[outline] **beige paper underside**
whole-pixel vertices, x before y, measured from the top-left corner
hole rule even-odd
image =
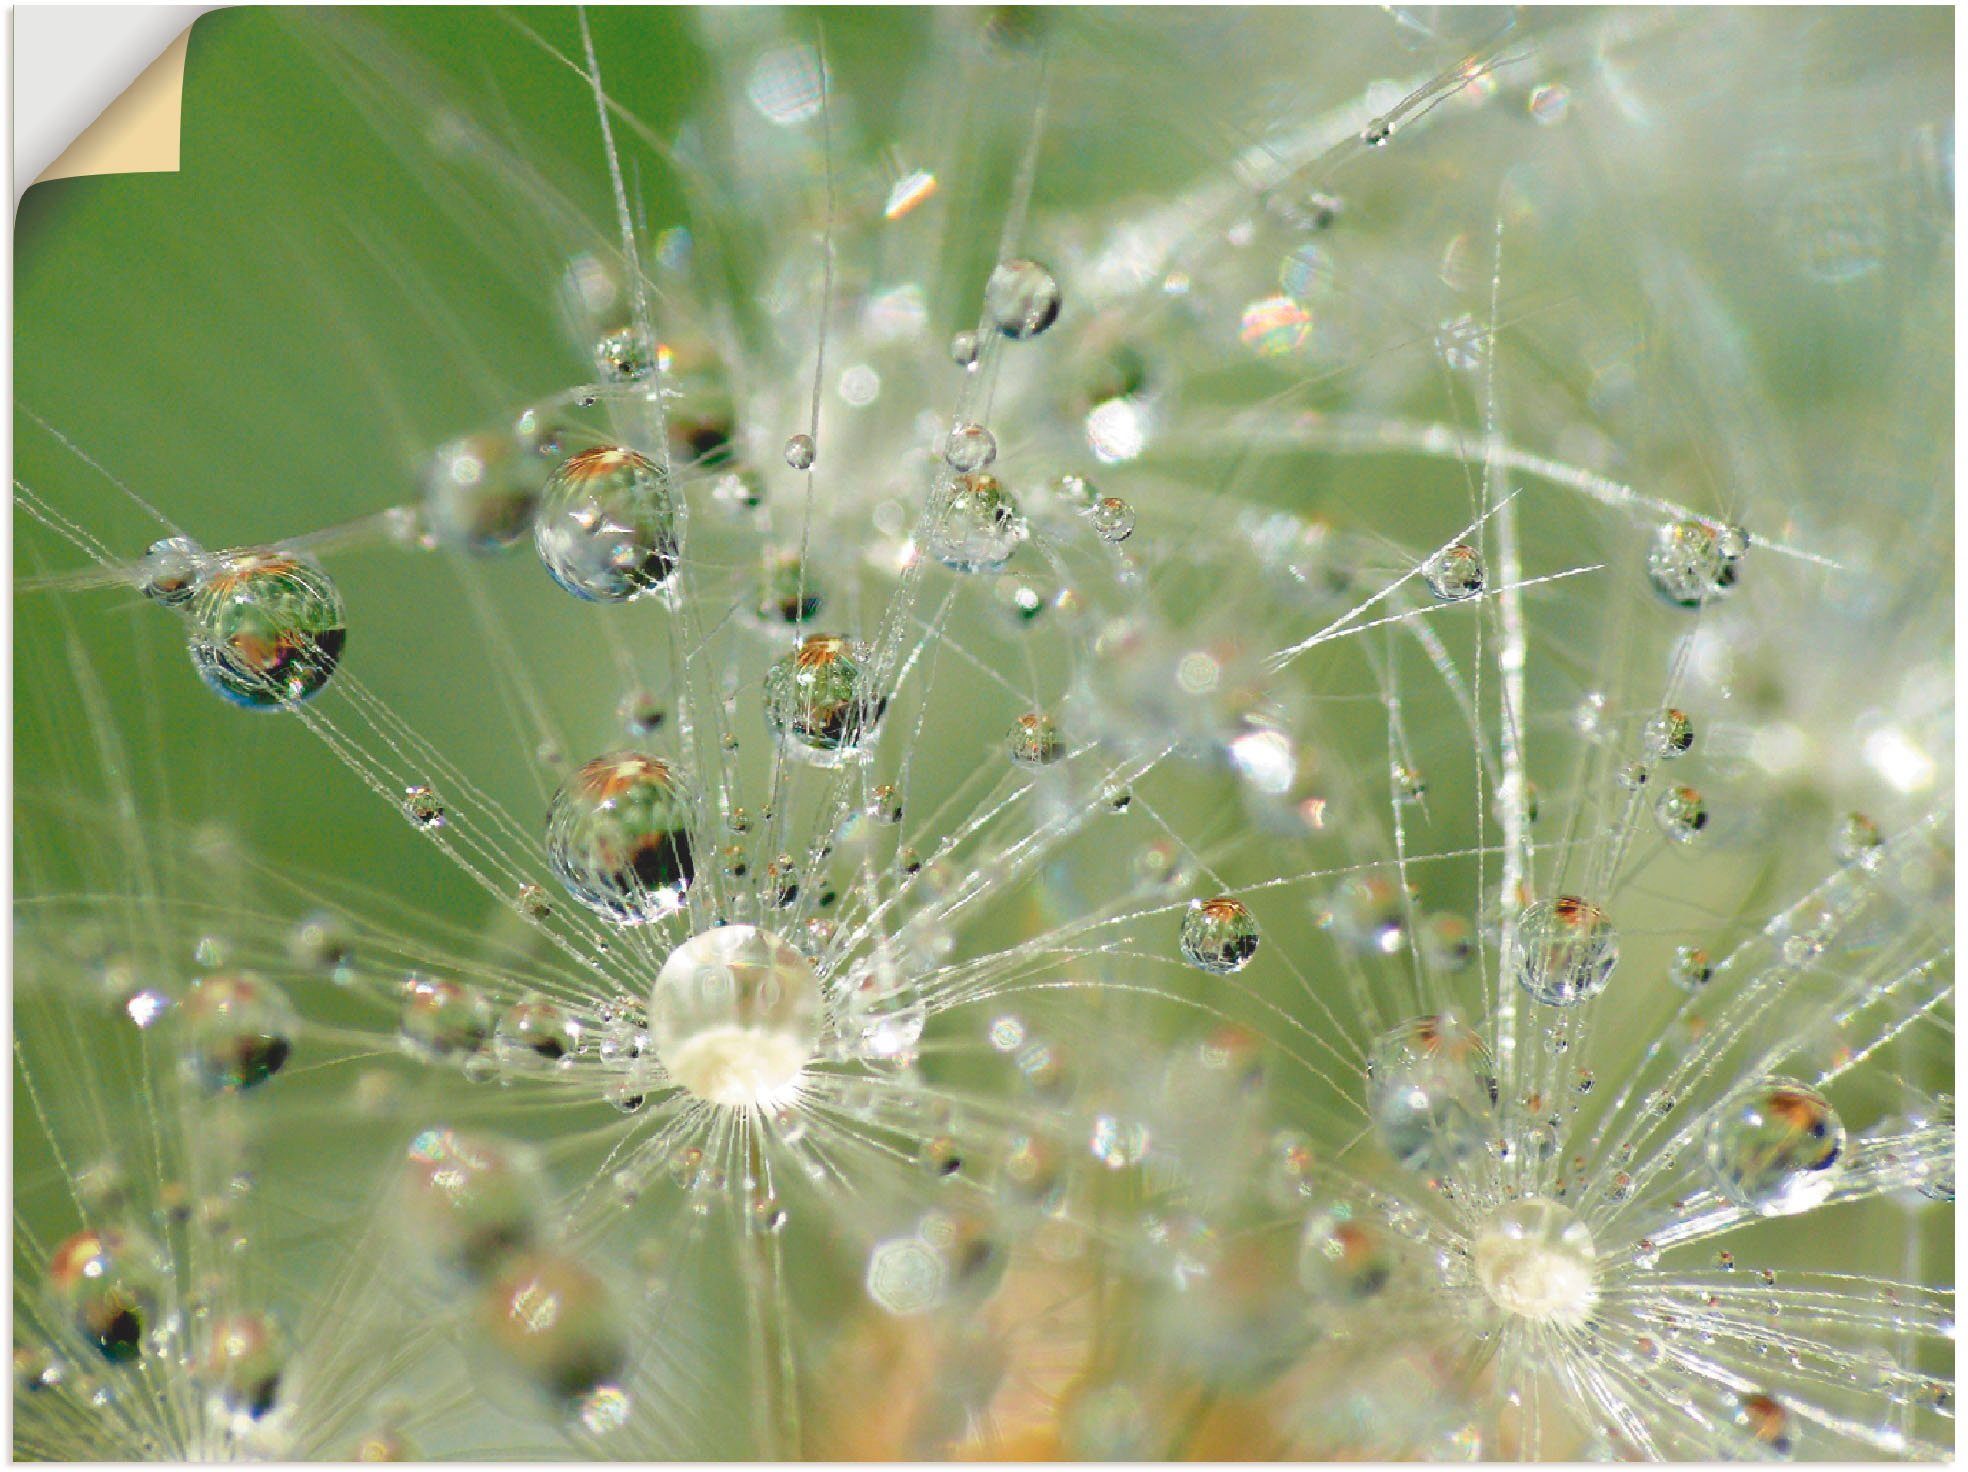
[[[190,31],[188,26],[34,182],[101,174],[177,171],[180,165],[180,128],[185,65]]]

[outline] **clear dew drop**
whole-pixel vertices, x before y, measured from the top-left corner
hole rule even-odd
[[[432,788],[425,785],[415,785],[405,789],[402,807],[405,817],[417,828],[428,831],[443,828],[447,820],[446,810]]]
[[[1448,1174],[1462,1161],[1481,1153],[1494,1130],[1493,1117],[1497,1094],[1494,1063],[1479,1035],[1451,1017],[1429,1016],[1407,1021],[1375,1041],[1367,1061],[1367,1103],[1372,1126],[1382,1146],[1401,1165],[1432,1175]]]
[[[1692,993],[1704,988],[1713,976],[1713,965],[1706,950],[1698,946],[1685,944],[1677,948],[1669,964],[1668,975],[1670,982],[1682,991]]]
[[[784,457],[787,465],[798,472],[808,470],[816,463],[817,447],[813,436],[805,432],[799,432],[790,436],[784,444]]]
[[[1476,549],[1465,543],[1458,542],[1440,550],[1430,557],[1423,567],[1423,577],[1432,594],[1439,600],[1446,602],[1459,601],[1477,596],[1484,590],[1486,574],[1482,558]]]
[[[195,595],[208,557],[201,545],[189,537],[174,536],[151,542],[138,566],[139,587],[145,597],[167,606],[180,606],[189,602]]]
[[[1050,715],[1033,712],[1022,715],[1013,723],[1006,736],[1006,748],[1013,762],[1022,768],[1037,769],[1054,764],[1065,755],[1065,742],[1056,724]]]
[[[1729,1096],[1717,1110],[1707,1130],[1704,1158],[1715,1189],[1728,1201],[1766,1216],[1788,1215],[1812,1209],[1827,1200],[1839,1182],[1845,1158],[1846,1130],[1830,1103],[1817,1090],[1788,1079],[1772,1078],[1752,1082]]]
[[[820,986],[810,962],[794,947],[772,932],[740,923],[704,931],[675,948],[659,972],[650,998],[649,1031],[658,1059],[673,1082],[698,1099],[728,1107],[773,1109],[784,1103],[818,1049],[822,1008]]]
[[[299,1023],[285,994],[267,979],[242,971],[201,976],[186,992],[180,1013],[189,1060],[200,1081],[213,1090],[233,1092],[254,1088],[278,1073],[291,1056]]]
[[[1061,307],[1061,293],[1055,278],[1045,266],[1029,259],[1016,258],[1003,261],[992,272],[985,286],[984,308],[987,320],[1008,339],[1025,340],[1042,333],[1056,321]]]
[[[1117,544],[1126,540],[1132,533],[1136,524],[1136,513],[1130,502],[1117,497],[1103,497],[1096,502],[1088,514],[1089,521],[1097,535],[1107,542]]]
[[[616,1311],[616,1297],[610,1287],[577,1260],[549,1250],[510,1255],[479,1291],[475,1313],[477,1334],[507,1365],[563,1411],[577,1416],[596,1392],[619,1381],[630,1354]]]
[[[666,719],[666,712],[653,694],[645,690],[635,689],[623,696],[617,707],[617,719],[631,737],[643,738],[653,734],[662,727]]]
[[[1212,975],[1228,975],[1242,970],[1257,953],[1260,932],[1255,918],[1241,900],[1228,895],[1192,902],[1182,921],[1180,936],[1181,953],[1190,965]]]
[[[1604,992],[1619,958],[1618,932],[1602,909],[1576,896],[1562,896],[1527,906],[1518,919],[1517,980],[1533,999],[1551,1006],[1569,1006],[1588,1000]]]
[[[1351,1308],[1378,1300],[1394,1281],[1400,1264],[1399,1241],[1379,1217],[1351,1200],[1329,1200],[1309,1212],[1301,1229],[1298,1262],[1298,1281],[1318,1307],[1329,1310]]]
[[[983,470],[995,461],[997,453],[996,439],[986,427],[974,423],[965,423],[953,427],[946,437],[943,450],[943,458],[954,470],[965,473]]]
[[[492,1034],[491,1010],[476,988],[445,978],[412,975],[404,984],[400,1018],[400,1034],[406,1047],[415,1055],[435,1060],[467,1057],[477,1052]]]
[[[422,1249],[445,1270],[469,1281],[483,1280],[507,1254],[533,1246],[540,1234],[539,1205],[545,1196],[544,1183],[532,1155],[521,1145],[492,1136],[465,1133],[435,1126],[418,1132],[406,1151],[402,1191],[405,1218]]]
[[[616,446],[585,450],[567,459],[554,471],[543,490],[534,528],[536,550],[549,573],[564,590],[588,602],[628,602],[663,590],[674,580],[679,554],[675,507],[667,474],[657,464],[634,450]]]
[[[1683,845],[1693,843],[1708,826],[1709,816],[1705,801],[1697,788],[1683,784],[1668,787],[1662,792],[1655,805],[1655,820],[1662,833],[1673,842]]]
[[[188,604],[188,647],[195,668],[209,688],[235,704],[252,709],[282,708],[310,699],[324,688],[340,661],[346,644],[346,612],[339,592],[324,570],[301,555],[268,550],[236,553],[207,568]]]
[[[981,471],[953,476],[943,494],[942,506],[934,515],[925,536],[926,549],[947,567],[964,572],[994,571],[1002,567],[1016,549],[1026,530],[1014,497],[995,476]]]
[[[1668,707],[1649,719],[1642,730],[1642,747],[1647,756],[1654,760],[1671,760],[1687,753],[1693,746],[1695,734],[1691,720],[1682,710]]]
[[[133,1231],[107,1228],[81,1231],[63,1241],[51,1255],[46,1279],[54,1299],[83,1341],[111,1365],[128,1365],[145,1355],[158,1315],[167,1275],[167,1259],[150,1240]]]
[[[792,741],[792,749],[813,765],[836,766],[854,756],[882,713],[882,702],[875,696],[869,651],[856,642],[836,634],[807,635],[796,649],[778,658],[768,669],[764,683],[765,713],[773,732]]]
[[[1726,595],[1737,584],[1738,564],[1748,547],[1747,535],[1738,528],[1718,528],[1703,521],[1683,520],[1664,524],[1657,531],[1647,557],[1648,574],[1659,596],[1678,607],[1697,607]]]
[[[1884,838],[1877,824],[1864,813],[1852,812],[1842,818],[1834,829],[1831,845],[1833,857],[1841,865],[1865,868],[1876,867],[1884,844]]]
[[[617,384],[639,382],[650,377],[656,366],[656,356],[643,336],[633,325],[625,325],[600,335],[596,343],[593,356],[597,372],[602,381]]]
[[[976,367],[980,355],[980,342],[976,332],[966,330],[954,333],[949,345],[949,352],[952,362],[968,371]]]
[[[1574,1329],[1584,1327],[1598,1298],[1596,1250],[1590,1232],[1572,1210],[1551,1200],[1534,1198],[1514,1202],[1495,1213],[1476,1236],[1474,1258],[1477,1280],[1493,1303],[1507,1313],[1534,1322]]]
[[[569,776],[550,801],[546,824],[546,853],[554,874],[575,899],[603,917],[626,925],[658,919],[679,909],[694,875],[694,852],[690,834],[692,795],[671,764],[636,751],[617,751],[592,758]]]

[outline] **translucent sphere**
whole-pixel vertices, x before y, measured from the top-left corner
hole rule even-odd
[[[1053,719],[1043,713],[1028,713],[1019,717],[1009,729],[1006,739],[1007,750],[1013,762],[1022,767],[1039,768],[1056,763],[1065,753],[1065,743]]]
[[[427,1057],[441,1059],[474,1053],[485,1044],[492,1031],[491,1012],[477,989],[445,978],[413,977],[406,983],[400,1018],[401,1037],[412,1050]]]
[[[545,1198],[544,1184],[530,1155],[520,1146],[490,1137],[461,1134],[445,1127],[421,1131],[408,1147],[403,1195],[406,1218],[415,1236],[441,1266],[468,1279],[482,1280],[505,1258],[532,1245],[539,1235],[539,1205]]]
[[[1480,1037],[1465,1025],[1447,1017],[1427,1016],[1404,1023],[1375,1041],[1367,1063],[1367,1105],[1376,1135],[1390,1155],[1407,1167],[1437,1176],[1483,1150],[1494,1127],[1493,1113],[1497,1095],[1494,1064]]]
[[[511,437],[477,433],[440,445],[423,473],[424,524],[441,545],[481,554],[496,552],[521,540],[532,527],[546,470],[537,456],[529,454]]]
[[[1693,519],[1662,524],[1650,548],[1647,561],[1648,574],[1659,596],[1680,607],[1696,607],[1729,593],[1737,581],[1737,564],[1742,554],[1738,543],[1708,524]]]
[[[1192,902],[1183,919],[1180,938],[1181,952],[1190,965],[1211,974],[1224,975],[1242,970],[1255,955],[1259,942],[1259,930],[1255,918],[1241,900],[1228,895]]]
[[[955,426],[947,435],[944,447],[944,460],[955,470],[966,473],[983,470],[994,461],[997,451],[996,441],[991,432],[982,425],[968,423]]]
[[[615,1311],[616,1296],[599,1278],[575,1260],[555,1253],[532,1253],[508,1259],[483,1290],[476,1315],[479,1330],[493,1350],[551,1400],[571,1409],[593,1392],[619,1378],[628,1361],[628,1347]]]
[[[550,802],[546,827],[547,855],[554,873],[577,900],[606,918],[631,925],[675,912],[695,873],[690,835],[691,799],[677,772],[666,762],[637,752],[623,751],[596,756],[571,774]]]
[[[648,378],[656,367],[656,354],[650,351],[646,338],[630,323],[604,333],[595,343],[594,358],[597,371],[603,382],[618,383],[638,382]]]
[[[1485,1292],[1500,1309],[1525,1319],[1574,1329],[1585,1324],[1598,1297],[1596,1251],[1590,1232],[1571,1210],[1548,1199],[1528,1199],[1512,1203],[1495,1213],[1476,1236],[1474,1255],[1476,1275]]]
[[[797,471],[809,470],[815,462],[817,453],[816,442],[810,434],[799,432],[789,437],[784,446],[784,457],[788,466]]]
[[[566,1058],[577,1049],[580,1037],[580,1025],[560,1004],[538,997],[528,997],[514,1004],[500,1017],[495,1029],[495,1039],[500,1049],[509,1056],[525,1055],[551,1062]]]
[[[257,1420],[273,1410],[287,1359],[287,1343],[277,1324],[264,1314],[247,1312],[221,1316],[212,1322],[198,1374],[228,1413]]]
[[[775,661],[765,676],[765,711],[774,732],[791,738],[816,764],[834,765],[851,755],[878,718],[882,706],[873,693],[868,653],[861,645],[840,635],[813,634],[804,639],[798,648]]]
[[[672,496],[667,476],[654,462],[626,447],[603,447],[576,453],[555,470],[542,491],[534,528],[535,546],[550,575],[567,591],[587,601],[627,602],[667,587],[675,574],[679,553]]]
[[[1057,318],[1061,304],[1061,293],[1055,278],[1045,266],[1029,259],[1015,258],[1003,261],[993,270],[986,284],[984,302],[986,318],[1006,337],[1015,340],[1028,339],[1046,330]]]
[[[1674,842],[1685,844],[1693,842],[1708,826],[1708,813],[1704,799],[1698,789],[1684,784],[1669,787],[1662,792],[1655,806],[1656,823],[1664,835]]]
[[[816,617],[822,605],[822,592],[815,569],[795,549],[785,548],[768,554],[761,575],[756,611],[760,621],[793,624],[803,623]]]
[[[324,570],[299,555],[273,551],[249,551],[229,555],[210,568],[189,603],[189,648],[194,666],[209,688],[238,705],[254,709],[276,708],[304,701],[318,693],[332,676],[346,644],[346,614],[339,592]]]
[[[749,924],[717,927],[694,936],[673,951],[660,970],[651,996],[650,1033],[659,1061],[675,1083],[699,1099],[731,1107],[773,1108],[788,1097],[817,1050],[822,994],[812,966],[798,950],[777,935]]]
[[[1396,1242],[1385,1223],[1351,1203],[1341,1201],[1316,1209],[1308,1216],[1300,1239],[1299,1278],[1304,1289],[1324,1307],[1344,1307],[1369,1301],[1380,1295],[1392,1281],[1400,1261]]]
[[[1423,578],[1434,596],[1441,601],[1459,601],[1476,596],[1484,590],[1486,574],[1482,558],[1475,548],[1459,542],[1437,551],[1423,566]]]
[[[1681,709],[1669,708],[1662,711],[1647,722],[1642,731],[1642,745],[1653,759],[1672,759],[1686,753],[1694,743],[1694,729],[1690,719]]]
[[[1089,521],[1097,535],[1109,543],[1117,544],[1128,539],[1135,527],[1137,518],[1133,505],[1120,497],[1103,497],[1096,502],[1088,513]]]
[[[80,1336],[112,1364],[126,1364],[144,1354],[146,1334],[155,1326],[168,1266],[162,1255],[149,1240],[133,1232],[106,1228],[79,1232],[57,1247],[50,1260],[47,1281],[57,1302]]]
[[[1845,1157],[1845,1129],[1824,1095],[1800,1083],[1774,1077],[1749,1084],[1731,1095],[1717,1112],[1708,1129],[1704,1156],[1716,1190],[1727,1200],[1766,1216],[1788,1215],[1822,1205],[1838,1183]]]
[[[948,482],[947,498],[926,534],[926,545],[931,554],[950,568],[966,572],[989,571],[1002,567],[1016,549],[1025,529],[1015,500],[995,476],[983,472],[956,475]]]
[[[267,980],[245,973],[210,975],[193,982],[181,1007],[189,1056],[200,1078],[213,1089],[240,1090],[260,1085],[280,1070],[291,1055],[297,1022],[286,995]]]
[[[202,546],[189,537],[175,536],[153,542],[147,549],[139,565],[140,587],[145,597],[168,606],[179,606],[189,602],[195,594],[208,559]]]
[[[1562,896],[1527,906],[1519,918],[1517,976],[1525,991],[1537,1001],[1554,1006],[1569,1006],[1595,997],[1605,989],[1619,957],[1618,934],[1610,919],[1596,906],[1575,896]]]

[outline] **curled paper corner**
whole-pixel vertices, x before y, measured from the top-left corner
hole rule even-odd
[[[52,10],[53,6],[16,8],[16,189],[32,187],[20,179],[36,161],[21,158],[22,133],[32,126],[44,158],[60,146],[62,135],[100,106],[100,111],[31,179],[32,184],[87,175],[174,172],[179,169],[183,86],[191,28],[205,7],[160,7],[131,22],[116,48],[102,46],[102,24],[136,7],[91,7],[98,33],[84,65],[74,51],[76,37],[37,22],[30,46],[22,24],[24,12]],[[42,116],[26,118],[21,71],[45,65],[66,84],[61,95],[36,98]],[[166,36],[170,40],[148,65],[142,65],[144,54]],[[113,90],[141,66],[119,91]],[[97,101],[107,92],[107,106]]]

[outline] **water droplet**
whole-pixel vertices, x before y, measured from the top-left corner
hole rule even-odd
[[[1367,1104],[1375,1133],[1385,1150],[1404,1166],[1431,1174],[1446,1174],[1464,1159],[1482,1151],[1493,1130],[1492,1117],[1497,1095],[1494,1063],[1478,1034],[1450,1017],[1426,1016],[1402,1024],[1375,1041],[1367,1062]]]
[[[855,1056],[865,1062],[881,1066],[898,1066],[912,1061],[926,1025],[927,1009],[920,992],[898,965],[877,957],[858,965],[848,978],[844,1007],[844,1023]]]
[[[627,447],[603,447],[580,452],[558,466],[543,490],[534,529],[536,549],[549,574],[567,591],[586,601],[628,602],[667,588],[674,576],[679,555],[674,506],[667,474],[655,463]]]
[[[230,1314],[213,1320],[208,1329],[206,1350],[196,1369],[199,1379],[210,1386],[222,1406],[231,1414],[257,1420],[273,1411],[287,1359],[287,1341],[275,1323],[264,1314],[247,1312]]]
[[[1664,835],[1676,843],[1687,844],[1698,838],[1708,824],[1708,811],[1700,792],[1691,785],[1675,785],[1662,792],[1655,806],[1656,821]]]
[[[145,597],[168,606],[178,606],[187,603],[195,596],[209,558],[200,544],[188,537],[174,536],[151,543],[140,562],[138,572],[140,589]]]
[[[495,1029],[495,1040],[501,1051],[509,1055],[525,1054],[549,1061],[557,1061],[572,1055],[580,1045],[580,1024],[560,1004],[537,996],[521,998],[502,1014]]]
[[[986,283],[984,299],[985,316],[1005,337],[1015,340],[1029,339],[1050,327],[1058,317],[1061,305],[1061,293],[1055,278],[1046,267],[1030,259],[1015,258],[1001,262],[992,272]]]
[[[948,484],[944,500],[924,538],[928,551],[946,565],[963,572],[992,571],[1003,566],[1024,536],[1024,523],[1014,498],[995,476],[982,472],[954,476]]]
[[[244,972],[204,976],[193,983],[183,1000],[182,1015],[190,1061],[208,1088],[238,1091],[260,1085],[281,1069],[291,1054],[298,1021],[284,993],[265,979]]]
[[[1717,1191],[1727,1200],[1769,1217],[1810,1210],[1826,1201],[1838,1183],[1845,1154],[1845,1129],[1826,1098],[1815,1090],[1790,1080],[1774,1078],[1754,1082],[1736,1091],[1718,1109],[1708,1129],[1704,1156]]]
[[[616,717],[630,735],[638,738],[647,737],[661,728],[666,718],[666,712],[653,694],[639,689],[628,692],[619,703]]]
[[[797,432],[787,439],[784,449],[784,458],[788,466],[797,471],[809,470],[816,461],[817,447],[813,436],[805,432]]]
[[[47,1277],[54,1296],[82,1339],[111,1364],[128,1364],[144,1355],[150,1330],[156,1322],[167,1270],[165,1257],[149,1240],[132,1231],[107,1228],[80,1232],[66,1239],[51,1256]]]
[[[612,383],[638,382],[648,378],[656,367],[656,357],[647,340],[633,325],[625,325],[603,334],[597,341],[593,355],[597,371],[602,381]]]
[[[1105,497],[1097,501],[1089,513],[1089,520],[1097,535],[1107,542],[1117,544],[1127,539],[1132,533],[1136,524],[1136,514],[1132,505],[1125,500],[1115,497]]]
[[[694,875],[690,834],[691,794],[669,763],[637,752],[618,751],[593,758],[569,776],[550,802],[546,827],[546,853],[555,875],[577,900],[606,918],[630,925],[657,918],[677,910]]]
[[[1854,812],[1843,818],[1834,831],[1831,847],[1835,860],[1842,865],[1871,868],[1877,865],[1884,842],[1879,826],[1865,814]]]
[[[997,452],[996,440],[989,430],[979,424],[968,423],[955,426],[946,437],[943,453],[945,461],[955,470],[966,473],[982,470],[994,462]]]
[[[781,548],[767,553],[761,575],[756,610],[759,620],[770,623],[797,624],[812,620],[822,608],[822,594],[819,580],[808,559],[803,559],[795,548]]]
[[[1423,577],[1434,596],[1441,601],[1459,601],[1479,595],[1485,588],[1485,569],[1480,554],[1466,543],[1457,542],[1436,552],[1423,566]]]
[[[1255,918],[1241,900],[1228,895],[1192,902],[1183,919],[1180,937],[1181,952],[1190,965],[1210,974],[1225,975],[1241,971],[1255,955],[1259,942],[1259,929]]]
[[[1298,1271],[1299,1282],[1322,1308],[1345,1309],[1377,1299],[1393,1281],[1400,1261],[1398,1242],[1381,1220],[1353,1202],[1340,1200],[1316,1208],[1307,1216],[1300,1240]]]
[[[1011,759],[1020,766],[1034,769],[1050,765],[1065,755],[1065,743],[1053,719],[1043,713],[1026,713],[1015,721],[1006,736],[1006,746]]]
[[[434,830],[444,827],[447,820],[445,808],[431,787],[423,785],[415,785],[405,789],[402,809],[407,819],[416,827],[426,830]]]
[[[1371,119],[1362,132],[1361,139],[1364,144],[1370,147],[1384,146],[1391,136],[1392,127],[1389,121],[1382,116]]]
[[[822,1010],[819,983],[811,965],[797,949],[773,933],[749,924],[716,927],[692,937],[671,953],[656,978],[650,1005],[650,1035],[660,1062],[675,1084],[701,1100],[733,1107],[776,1107],[796,1084],[817,1048]]]
[[[307,700],[323,689],[337,666],[346,644],[346,618],[341,596],[325,571],[300,555],[271,551],[250,551],[230,555],[208,569],[189,604],[189,648],[193,664],[208,687],[238,705],[255,709],[276,708]]]
[[[881,714],[882,704],[874,695],[868,652],[860,645],[840,635],[816,634],[806,637],[797,648],[775,661],[767,671],[764,683],[766,719],[776,734],[791,738],[805,758],[817,765],[836,765],[852,756]]]
[[[1648,574],[1658,593],[1671,604],[1694,608],[1728,593],[1736,583],[1741,552],[1731,555],[1724,547],[1737,545],[1732,539],[1726,542],[1715,527],[1701,521],[1685,520],[1661,525],[1648,552]]]
[[[412,976],[405,982],[400,1022],[402,1037],[412,1050],[434,1060],[477,1052],[492,1032],[490,1010],[477,989],[443,978]]]
[[[1699,946],[1683,945],[1678,947],[1669,965],[1668,979],[1681,990],[1692,993],[1707,985],[1713,974],[1713,967],[1707,952]]]
[[[574,1412],[601,1387],[617,1382],[628,1360],[627,1344],[615,1315],[616,1294],[594,1274],[573,1259],[553,1253],[535,1252],[508,1257],[485,1287],[478,1301],[476,1319],[480,1336],[516,1370],[558,1404]]]
[[[1528,906],[1519,917],[1517,976],[1522,987],[1536,1000],[1552,1006],[1569,1006],[1598,996],[1607,986],[1619,956],[1617,930],[1601,909],[1575,896],[1562,896]]]
[[[1642,731],[1642,746],[1649,757],[1656,760],[1669,760],[1684,754],[1690,750],[1694,741],[1694,729],[1690,718],[1679,709],[1667,708],[1649,719]]]

